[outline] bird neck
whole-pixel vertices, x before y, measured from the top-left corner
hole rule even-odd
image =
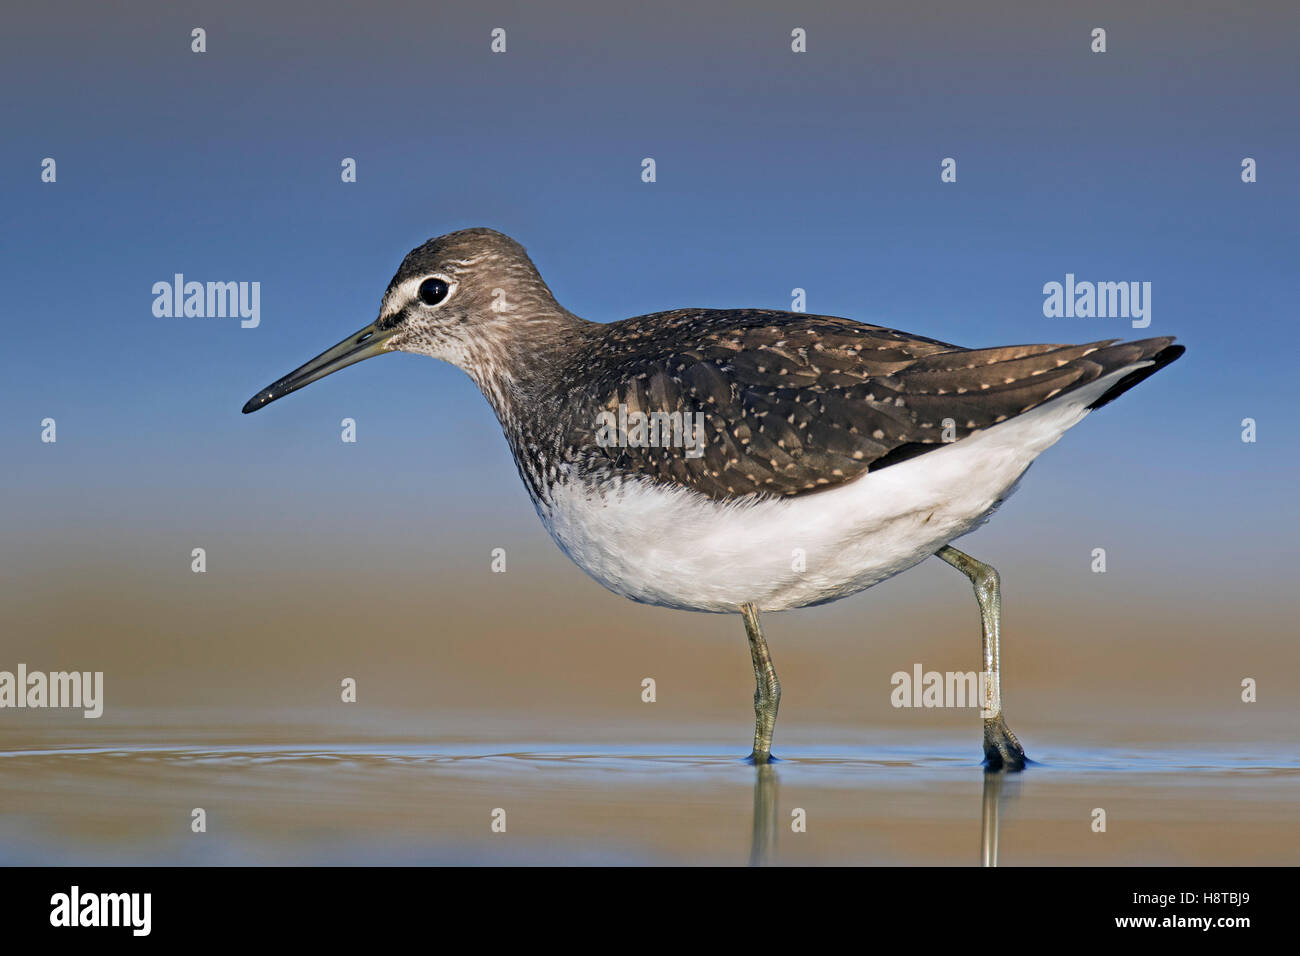
[[[570,313],[552,302],[550,307],[503,313],[500,318],[491,320],[468,346],[469,360],[463,367],[483,393],[507,431],[514,431],[524,414],[522,410],[548,406],[563,382],[563,371],[598,325]]]

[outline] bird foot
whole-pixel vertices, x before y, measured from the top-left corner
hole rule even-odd
[[[1000,771],[1015,772],[1023,770],[1030,761],[1015,736],[1008,727],[1003,717],[999,716],[984,720],[984,764],[987,771],[994,772]]]

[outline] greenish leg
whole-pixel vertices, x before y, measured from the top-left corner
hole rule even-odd
[[[982,680],[985,765],[990,770],[1020,771],[1024,768],[1027,758],[1016,737],[1007,726],[1003,716],[1000,677],[999,628],[1000,624],[1000,578],[995,569],[950,546],[945,546],[936,553],[938,557],[959,570],[971,580],[981,612],[982,626],[983,668]]]
[[[741,604],[741,612],[744,620],[754,668],[756,687],[754,700],[755,714],[755,729],[753,750],[749,758],[756,764],[766,764],[771,758],[771,743],[781,695],[781,687],[773,666],[768,648],[760,627],[757,608],[752,604]]]

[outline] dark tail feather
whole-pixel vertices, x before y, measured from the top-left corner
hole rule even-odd
[[[1153,364],[1137,369],[1122,377],[1104,393],[1088,406],[1089,410],[1099,408],[1109,403],[1150,376],[1179,358],[1185,351],[1185,347],[1178,345],[1170,345],[1151,356]]]

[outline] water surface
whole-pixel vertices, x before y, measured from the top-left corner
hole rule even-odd
[[[984,775],[968,738],[886,734],[884,744],[842,742],[843,729],[826,729],[820,745],[794,740],[779,764],[761,770],[706,745],[586,745],[548,739],[505,741],[491,733],[419,740],[407,736],[293,744],[258,742],[253,727],[222,737],[195,730],[169,740],[140,727],[113,745],[77,746],[74,734],[46,734],[38,745],[0,751],[0,861],[9,864],[747,864],[1296,864],[1300,762],[1278,749],[1044,749],[1026,774]],[[194,807],[206,812],[206,833],[190,831]],[[1098,807],[1106,812],[1106,832],[1092,829]],[[497,810],[505,810],[505,833],[491,828]]]

